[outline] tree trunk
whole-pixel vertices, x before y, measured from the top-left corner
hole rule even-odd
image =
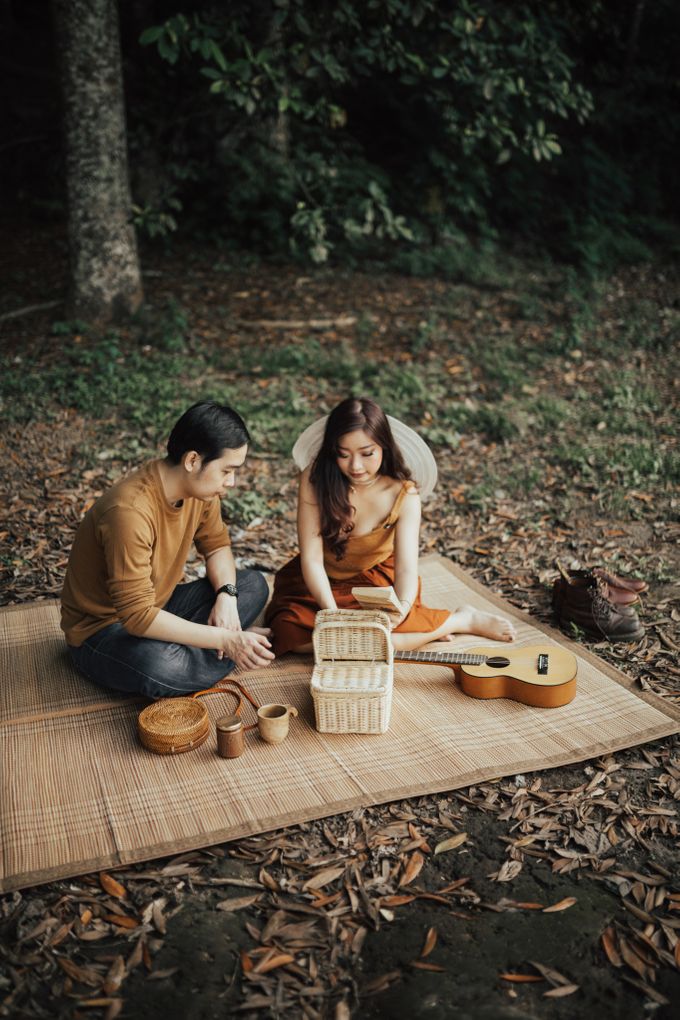
[[[141,277],[134,228],[130,221],[131,203],[127,163],[127,149],[119,30],[116,0],[53,0],[53,5],[63,98],[66,177],[70,263],[69,313],[85,320],[104,322],[122,319],[137,309],[142,300]]]

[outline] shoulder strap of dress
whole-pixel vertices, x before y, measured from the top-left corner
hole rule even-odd
[[[402,486],[397,496],[390,512],[384,523],[384,528],[396,522],[399,516],[401,506],[406,495],[412,490],[413,486],[412,480],[408,479],[403,481]]]

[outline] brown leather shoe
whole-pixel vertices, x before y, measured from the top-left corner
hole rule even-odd
[[[594,577],[602,580],[601,590],[603,595],[613,604],[617,606],[627,606],[639,602],[639,595],[631,590],[611,585],[604,581],[604,580],[598,572],[599,567],[593,570],[572,570],[566,573],[560,565],[562,576],[568,584],[575,581],[584,582]]]
[[[649,590],[649,584],[643,580],[635,578],[624,578],[618,575],[612,573],[603,568],[597,567],[592,570],[596,576],[600,577],[606,582],[610,589],[614,588],[631,592],[638,595]]]
[[[644,629],[633,606],[615,605],[609,598],[609,588],[602,579],[587,571],[570,571],[566,578],[564,573],[555,580],[553,588],[553,608],[560,625],[575,624],[589,636],[599,640],[605,639],[614,642],[630,642],[639,640],[644,634]]]

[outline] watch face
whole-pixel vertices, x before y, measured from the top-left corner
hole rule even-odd
[[[221,591],[224,591],[231,596],[238,596],[238,590],[236,586],[228,583],[222,586]]]

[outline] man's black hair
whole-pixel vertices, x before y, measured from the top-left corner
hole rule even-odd
[[[237,449],[249,443],[250,436],[244,422],[237,412],[225,405],[220,405],[213,401],[202,401],[191,406],[180,418],[173,427],[167,443],[167,458],[175,465],[180,464],[183,456],[188,452],[195,451],[201,456],[204,465],[222,456],[225,450]]]

